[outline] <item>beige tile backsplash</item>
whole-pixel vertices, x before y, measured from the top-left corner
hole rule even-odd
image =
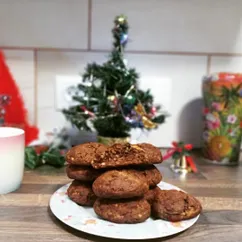
[[[101,63],[106,59],[112,42],[111,29],[113,25],[113,18],[118,14],[123,13],[128,16],[130,25],[130,40],[126,57],[130,66],[136,67],[141,76],[140,82],[141,88],[151,88],[157,103],[162,103],[171,115],[164,124],[158,130],[147,133],[133,132],[133,138],[140,141],[151,142],[156,145],[165,147],[170,145],[171,141],[181,139],[199,146],[201,138],[201,79],[207,72],[230,71],[242,72],[242,2],[238,0],[220,0],[216,1],[206,0],[111,0],[55,0],[47,1],[25,0],[2,0],[0,4],[0,46],[4,51],[11,71],[22,92],[31,122],[35,121],[42,131],[50,131],[65,124],[65,119],[62,114],[55,109],[55,75],[78,75],[83,72],[87,63],[94,61]]]

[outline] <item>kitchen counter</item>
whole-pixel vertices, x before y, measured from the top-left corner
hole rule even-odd
[[[195,196],[201,201],[204,210],[196,224],[184,232],[174,236],[163,239],[156,239],[151,241],[155,242],[158,241],[185,242],[189,241],[196,242],[201,241],[224,242],[238,242],[242,240],[242,166],[234,167],[219,166],[206,164],[200,158],[195,158],[200,173],[194,174],[190,173],[184,178],[182,178],[170,170],[170,161],[166,161],[162,164],[158,166],[163,175],[163,180],[180,187]],[[89,241],[95,241],[110,242],[114,240],[89,235],[75,230],[61,223],[51,212],[48,206],[51,195],[62,185],[70,182],[64,172],[64,168],[58,169],[46,166],[44,166],[32,171],[26,170],[24,176],[23,184],[19,190],[13,193],[0,196],[0,241],[9,242],[29,242],[42,241],[40,242],[55,241],[61,242],[68,241],[76,241],[80,242]]]

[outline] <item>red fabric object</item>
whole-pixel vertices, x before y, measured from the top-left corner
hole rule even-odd
[[[179,146],[178,145],[178,143],[174,141],[173,140],[172,145],[175,147]]]
[[[10,104],[6,106],[5,110],[6,110],[5,120],[6,126],[15,126],[20,127],[25,130],[25,144],[27,145],[32,141],[38,138],[38,134],[39,132],[38,128],[29,124],[27,118],[27,111],[25,108],[22,96],[17,85],[14,80],[6,63],[5,60],[4,54],[0,51],[0,93],[3,94],[9,95],[11,98]]]
[[[186,156],[186,160],[189,167],[190,165],[190,167],[194,173],[197,173],[198,171],[196,166],[191,156]]]
[[[189,151],[193,149],[193,148],[192,144],[186,144],[184,147],[185,149]]]

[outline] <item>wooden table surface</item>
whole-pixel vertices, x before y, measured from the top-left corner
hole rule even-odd
[[[169,238],[150,240],[154,242],[158,241],[185,242],[189,241],[196,242],[201,241],[224,242],[238,242],[242,241],[242,166],[234,167],[217,166],[206,164],[196,157],[199,170],[198,174],[189,174],[184,178],[180,177],[172,172],[169,167],[171,162],[165,162],[159,166],[165,181],[178,186],[197,197],[201,201],[204,210],[196,224],[184,232]],[[115,240],[98,237],[86,234],[75,230],[63,224],[54,217],[48,206],[51,195],[60,187],[70,181],[66,176],[64,172],[64,168],[58,169],[45,166],[33,171],[25,171],[23,183],[20,189],[13,193],[5,195],[1,195],[0,202],[0,241],[9,242],[32,242],[39,241],[43,242],[54,241],[62,242],[67,241],[77,242],[92,241],[110,242]]]

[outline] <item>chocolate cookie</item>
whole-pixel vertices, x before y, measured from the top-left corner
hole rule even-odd
[[[142,196],[148,191],[149,187],[144,175],[139,172],[135,170],[110,170],[99,176],[94,182],[92,188],[97,197],[114,199],[125,198],[137,197]]]
[[[148,165],[150,166],[141,167],[137,168],[146,178],[150,187],[154,187],[159,183],[161,182],[162,178],[162,176],[159,170],[153,165]]]
[[[128,143],[124,144],[115,144],[107,148],[107,149],[100,153],[98,153],[92,163],[92,166],[97,169],[104,168],[109,168],[125,166],[132,165],[151,164],[160,163],[162,162],[162,156],[160,150],[156,147],[150,144],[143,143],[143,144],[132,145]]]
[[[92,190],[92,184],[90,183],[86,183],[75,180],[74,180],[67,190],[67,193],[70,199],[76,203],[83,206],[92,206],[94,203],[96,199],[96,197]]]
[[[70,149],[66,154],[66,160],[69,164],[86,166],[90,166],[92,161],[93,161],[97,154],[101,153],[108,148],[104,145],[99,143],[91,142],[90,143],[86,143],[78,145]]]
[[[71,164],[67,165],[66,170],[67,176],[71,179],[73,179],[81,181],[94,181],[98,176],[102,174],[102,172],[91,167],[86,166],[82,166],[70,165]]]
[[[127,223],[131,224],[138,223],[142,222],[149,218],[151,211],[151,209],[149,203],[144,199],[129,199],[117,200],[113,200],[98,198],[95,202],[93,208],[97,215],[106,220],[116,223]]]
[[[158,190],[155,195],[154,202],[153,200],[152,207],[152,213],[154,217],[170,221],[175,222],[183,220],[190,219],[195,217],[200,213],[202,208],[200,203],[196,198],[181,191],[173,190]]]
[[[154,187],[150,189],[149,188],[148,193],[147,191],[144,195],[144,199],[148,201],[151,206],[153,202],[154,201],[155,195],[158,190],[160,190],[160,188],[158,187]]]

